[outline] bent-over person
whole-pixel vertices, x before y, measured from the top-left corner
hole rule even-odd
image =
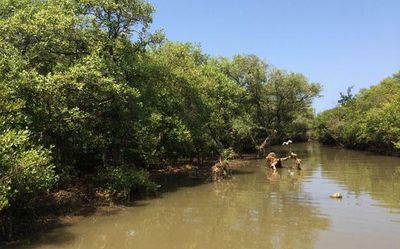
[[[283,168],[282,162],[287,160],[291,158],[291,156],[286,157],[282,158],[277,158],[276,154],[274,152],[270,152],[267,156],[266,159],[267,163],[267,167],[269,167],[274,169],[279,168]]]

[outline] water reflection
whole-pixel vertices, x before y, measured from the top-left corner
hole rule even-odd
[[[171,192],[166,193],[160,198],[143,202],[145,205],[134,207],[114,215],[106,216],[91,216],[72,226],[59,229],[43,235],[30,245],[16,247],[24,249],[37,249],[58,248],[62,249],[79,248],[91,249],[98,248],[110,249],[139,248],[143,249],[218,248],[325,248],[393,248],[400,243],[400,239],[396,232],[400,229],[399,216],[394,214],[400,209],[400,159],[370,155],[358,152],[322,147],[314,143],[304,145],[293,145],[293,149],[303,161],[303,170],[294,170],[285,168],[275,171],[265,168],[263,160],[244,161],[246,165],[235,173],[232,179],[220,183],[196,185],[185,184]],[[329,194],[340,190],[345,196],[341,202],[329,198]],[[279,151],[279,147],[273,150],[284,157],[286,151]],[[388,215],[387,210],[393,214]]]
[[[250,177],[243,178],[215,186],[215,193],[220,198],[222,209],[220,214],[223,218],[223,222],[217,228],[218,234],[225,234],[225,243],[211,248],[219,248],[222,246],[228,248],[311,248],[318,236],[318,232],[329,227],[329,220],[321,215],[316,207],[313,207],[309,199],[310,197],[302,190],[301,184],[294,179],[298,176],[284,175],[290,172],[284,169],[273,171],[269,169],[261,169],[261,174],[258,172]]]
[[[312,248],[321,230],[329,229],[330,222],[328,218],[323,216],[310,201],[310,197],[301,187],[301,172],[294,175],[283,169],[279,171],[279,183],[268,180],[269,171],[262,166],[263,162],[248,161],[249,166],[241,169],[241,173],[234,175],[233,179],[216,184],[208,184],[190,188],[182,188],[176,192],[164,194],[163,198],[149,201],[149,205],[130,209],[115,216],[99,217],[94,216],[86,219],[74,226],[59,230],[67,234],[74,234],[76,239],[58,243],[56,248],[186,248]],[[52,237],[45,235],[42,239],[27,248],[54,248]]]
[[[382,156],[348,150],[329,148],[320,149],[319,157],[321,160],[323,171],[323,177],[333,179],[346,188],[352,194],[358,197],[364,194],[369,194],[373,200],[376,200],[378,205],[391,209],[394,212],[400,212],[400,158]]]

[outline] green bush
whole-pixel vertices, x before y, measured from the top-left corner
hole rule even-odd
[[[235,156],[236,153],[235,152],[233,148],[231,147],[228,148],[223,150],[220,156],[221,160],[224,161],[231,159]]]
[[[0,210],[10,207],[11,209],[16,205],[21,205],[30,201],[41,192],[46,191],[53,186],[58,179],[54,172],[54,166],[51,162],[50,152],[40,146],[34,145],[29,139],[29,131],[17,131],[9,130],[0,134],[0,191]]]
[[[213,58],[202,51],[200,47],[189,43],[165,42],[162,32],[151,32],[149,28],[154,10],[152,5],[142,0],[119,1],[115,0],[2,0],[0,4],[0,174],[0,210],[11,210],[17,206],[29,208],[29,204],[36,196],[50,188],[60,178],[57,187],[62,187],[82,178],[91,181],[97,172],[101,187],[114,193],[147,192],[156,189],[145,169],[162,165],[171,165],[183,159],[202,159],[219,154],[226,148],[233,148],[239,152],[244,150],[251,151],[273,131],[277,129],[276,141],[289,137],[305,140],[314,114],[310,104],[320,91],[320,86],[307,80],[303,75],[283,71],[271,67],[255,55],[238,55],[232,58]],[[232,157],[234,150],[228,149],[221,155],[224,159]]]
[[[30,224],[33,217],[31,210],[32,208],[32,202],[36,196],[50,189],[56,182],[58,178],[54,172],[54,166],[51,162],[50,152],[42,147],[34,144],[29,140],[29,131],[23,131],[7,130],[0,133],[0,226],[1,228],[0,237],[4,237],[9,240],[13,238],[14,234],[22,227],[21,223]]]
[[[97,177],[97,181],[101,187],[103,189],[110,192],[114,197],[121,194],[128,199],[131,193],[139,193],[137,194],[150,193],[157,191],[157,185],[150,181],[148,172],[144,170],[139,170],[134,167],[131,167],[127,165],[125,165],[118,167],[110,167],[100,170]]]
[[[400,74],[396,74],[384,80],[379,84],[368,89],[363,90],[349,101],[343,103],[342,105],[330,110],[325,111],[317,116],[315,129],[319,140],[324,143],[339,143],[352,148],[373,150],[379,152],[390,154],[400,153]]]

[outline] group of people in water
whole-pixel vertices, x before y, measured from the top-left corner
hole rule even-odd
[[[277,169],[275,168],[283,168],[283,166],[282,162],[287,160],[292,159],[294,160],[295,166],[298,170],[301,170],[301,159],[299,159],[295,153],[291,152],[290,152],[289,156],[281,158],[278,158],[274,152],[271,152],[267,155],[266,160],[267,167],[271,168],[275,170]]]
[[[289,154],[287,157],[279,158],[274,152],[270,152],[265,159],[266,159],[266,166],[273,169],[275,173],[277,168],[284,168],[283,162],[291,159],[294,160],[294,165],[296,169],[301,170],[301,159],[294,153],[290,150]],[[228,176],[230,171],[230,167],[228,162],[223,160],[219,160],[211,169],[213,181],[219,181],[224,178]],[[258,148],[263,155],[265,151],[265,148],[268,144],[269,137],[265,139],[262,145],[258,146]],[[291,139],[281,145],[285,146],[289,146],[289,150],[290,149]]]
[[[287,160],[292,159],[294,160],[295,166],[298,170],[301,170],[301,159],[298,158],[296,154],[291,151],[290,150],[289,156],[281,158],[278,158],[274,152],[270,152],[267,156],[266,159],[267,167],[271,168],[275,170],[278,168],[283,168],[283,166],[282,162]],[[288,140],[288,141],[282,143],[282,146],[289,146],[289,150],[290,149],[290,145],[292,142],[292,140]]]

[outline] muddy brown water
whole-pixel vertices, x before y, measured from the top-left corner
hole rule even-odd
[[[253,160],[243,161],[243,167],[234,172],[232,179],[219,183],[195,184],[178,187],[173,191],[165,193],[159,198],[139,202],[135,207],[129,207],[119,212],[106,215],[93,215],[84,218],[76,224],[55,229],[37,236],[31,243],[16,247],[23,249],[47,249],[51,248],[70,249],[74,248],[91,249],[134,249],[185,249],[204,248],[208,249],[235,248],[319,248],[327,249],[348,248],[400,248],[400,158],[381,156],[360,152],[324,147],[317,144],[299,144],[292,148],[303,160],[304,170],[280,169],[275,173],[265,168],[263,160]],[[335,192],[340,192],[343,196],[342,200],[333,199],[328,196]],[[282,157],[286,153],[275,148]],[[292,165],[285,162],[286,167]]]

